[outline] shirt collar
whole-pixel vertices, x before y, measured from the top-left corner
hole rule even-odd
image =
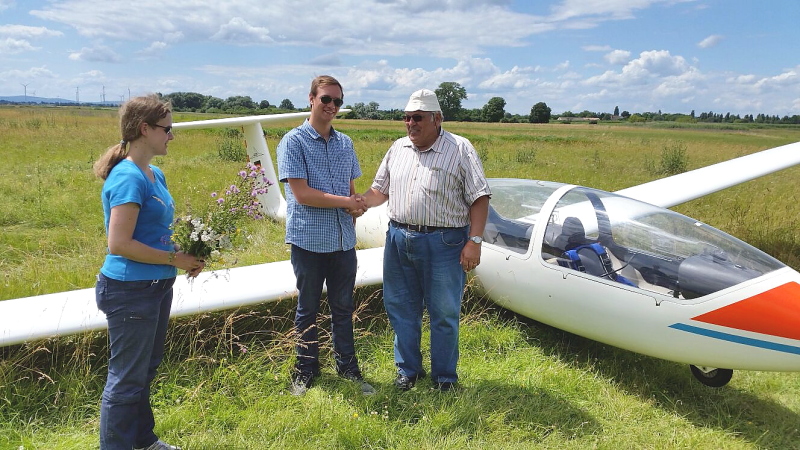
[[[443,127],[439,127],[438,135],[431,147],[424,151],[419,150],[418,147],[409,140],[409,144],[408,147],[415,151],[422,153],[429,151],[440,152],[438,143],[439,143],[444,133]]]
[[[309,119],[306,118],[302,126],[305,132],[309,134],[312,139],[322,139],[322,137],[310,123]],[[330,139],[338,139],[338,132],[331,125]]]

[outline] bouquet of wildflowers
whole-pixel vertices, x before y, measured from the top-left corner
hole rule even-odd
[[[233,249],[242,238],[239,227],[241,221],[247,219],[259,220],[263,217],[258,196],[264,194],[273,183],[264,176],[264,169],[249,162],[245,169],[240,171],[235,182],[225,189],[224,193],[211,192],[212,202],[205,209],[179,217],[174,221],[172,240],[180,250],[205,260],[210,269],[217,263],[224,263],[222,252]]]

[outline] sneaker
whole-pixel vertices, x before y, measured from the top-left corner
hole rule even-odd
[[[364,380],[363,376],[358,372],[348,372],[340,375],[341,377],[354,382],[359,383],[361,390],[362,395],[372,395],[376,393],[374,387]]]
[[[311,386],[314,376],[312,373],[304,372],[297,372],[292,375],[292,380],[289,389],[291,394],[297,396],[304,395]]]
[[[181,450],[180,447],[168,444],[159,439],[148,447],[138,448],[133,450]]]
[[[394,382],[396,387],[403,391],[407,391],[414,387],[415,383],[421,378],[422,378],[427,374],[423,371],[411,377],[397,373],[398,374]]]

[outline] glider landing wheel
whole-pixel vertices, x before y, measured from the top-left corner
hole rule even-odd
[[[734,371],[730,369],[725,369],[701,367],[690,365],[691,372],[698,381],[707,386],[717,388],[724,386],[731,380]]]

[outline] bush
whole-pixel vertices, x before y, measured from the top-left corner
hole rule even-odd
[[[246,148],[243,143],[244,141],[243,134],[239,129],[227,128],[222,131],[221,136],[218,141],[218,154],[221,159],[225,161],[243,162],[247,162],[247,153]]]
[[[686,144],[679,142],[670,146],[666,146],[662,148],[660,163],[657,165],[650,160],[646,161],[647,170],[654,175],[673,175],[686,172],[688,167],[688,157]]]

